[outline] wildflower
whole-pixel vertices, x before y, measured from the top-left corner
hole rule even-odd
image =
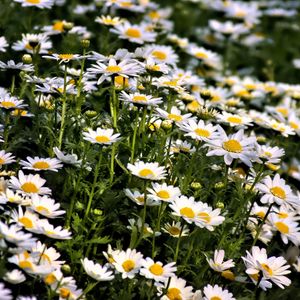
[[[208,284],[208,285],[204,287],[203,291],[204,295],[203,300],[213,300],[217,299],[224,300],[235,300],[232,293],[225,289],[224,290],[220,287],[217,285],[212,286]]]
[[[9,69],[16,70],[21,70],[27,72],[33,72],[34,70],[34,66],[31,64],[23,64],[22,62],[18,63],[16,63],[12,60],[10,60],[6,63],[0,61],[0,69],[5,70]]]
[[[138,205],[144,205],[144,201],[145,197],[144,198],[144,193],[140,193],[139,191],[132,191],[129,189],[125,189],[124,191],[125,195]],[[150,206],[154,206],[159,204],[159,203],[149,197],[147,197],[146,201],[146,205]]]
[[[282,155],[283,157],[285,153],[285,152],[283,148],[276,147],[278,146],[273,147],[266,145],[257,145],[257,152],[260,159],[261,159],[267,163],[276,164],[280,163]]]
[[[175,65],[178,60],[178,55],[174,52],[173,48],[169,46],[154,45],[150,45],[145,47],[145,56],[149,58],[149,56],[157,63],[163,63],[173,65]]]
[[[3,279],[11,284],[18,284],[24,282],[26,279],[25,275],[21,271],[17,269],[13,269],[12,271],[7,271],[3,277]]]
[[[22,7],[36,7],[42,9],[46,8],[49,9],[54,5],[54,1],[52,0],[14,0],[14,1],[22,4]]]
[[[0,36],[0,52],[6,52],[6,49],[4,48],[8,47],[8,44],[6,38],[4,36]]]
[[[96,131],[93,130],[89,128],[88,131],[83,133],[84,139],[94,144],[106,145],[110,145],[118,141],[120,138],[119,139],[120,134],[113,134],[113,129],[105,129],[97,128]]]
[[[161,201],[166,202],[170,202],[172,201],[177,197],[181,195],[181,192],[179,188],[171,185],[167,185],[166,183],[158,184],[160,183],[152,183],[152,188],[147,188],[147,191],[151,193],[146,197],[154,201],[160,202]]]
[[[119,99],[122,101],[139,105],[155,106],[158,104],[162,103],[162,99],[163,98],[159,97],[156,98],[150,95],[147,95],[140,93],[137,92],[133,94],[128,94],[124,91],[122,91]]]
[[[232,259],[231,259],[227,261],[223,262],[225,254],[225,251],[223,250],[215,250],[214,255],[214,259],[207,259],[208,262],[211,268],[217,272],[222,272],[227,270],[235,266],[235,265]]]
[[[65,214],[65,210],[59,210],[60,206],[60,204],[54,202],[56,201],[52,199],[47,196],[42,197],[36,194],[32,194],[32,201],[31,208],[36,212],[48,218],[55,218],[64,214]]]
[[[6,95],[4,96],[6,97],[0,96],[0,108],[3,108],[7,110],[12,109],[17,109],[22,108],[28,105],[24,104],[24,101],[12,96]]]
[[[224,111],[218,117],[219,121],[220,121],[227,124],[232,127],[236,127],[235,126],[243,128],[247,128],[248,126],[252,126],[251,121],[252,123],[252,119],[244,114],[231,114]]]
[[[62,168],[63,165],[60,162],[60,161],[55,158],[40,158],[36,156],[34,158],[27,156],[27,161],[21,160],[20,163],[23,167],[23,169],[26,169],[38,171],[44,171],[48,170],[51,171],[58,172],[58,169]]]
[[[179,222],[177,222],[173,221],[172,224],[168,223],[166,223],[162,229],[163,231],[167,233],[171,236],[177,238],[178,238],[182,236],[188,236],[189,234],[189,230],[187,226],[185,225],[183,225]]]
[[[191,116],[191,114],[190,113],[182,115],[180,110],[177,107],[173,106],[170,111],[170,112],[165,111],[159,108],[156,108],[156,112],[157,112],[159,116],[167,120],[169,120],[173,122],[180,123],[187,121]]]
[[[0,283],[0,299],[5,300],[12,300],[13,298],[11,294],[11,291],[8,289],[4,287],[6,286],[2,283]]]
[[[109,26],[115,26],[120,24],[124,21],[118,17],[113,17],[109,15],[106,16],[102,15],[101,17],[97,17],[95,21],[95,22]]]
[[[60,65],[62,63],[68,63],[70,61],[77,61],[86,57],[78,54],[64,53],[59,54],[55,53],[54,53],[50,55],[44,55],[43,58],[59,61]]]
[[[15,158],[12,154],[13,153],[7,152],[6,152],[3,150],[1,150],[0,153],[0,168],[3,165],[9,164],[13,162],[15,162],[15,161],[14,157]]]
[[[109,271],[107,267],[105,266],[101,266],[100,264],[96,263],[95,263],[87,258],[85,258],[80,260],[86,273],[91,277],[97,281],[110,281],[114,279],[114,276],[112,271]]]
[[[58,149],[57,147],[54,147],[53,150],[57,158],[62,162],[66,164],[68,164],[72,165],[77,166],[77,167],[81,165],[82,161],[80,160],[78,160],[78,156],[77,155],[72,153],[73,154],[66,154]]]
[[[71,231],[70,233],[67,229],[63,229],[61,226],[55,227],[47,222],[44,222],[40,224],[41,234],[43,234],[51,238],[56,239],[64,240],[67,239],[71,239]]]
[[[128,163],[127,167],[131,172],[134,175],[139,177],[143,179],[156,180],[160,180],[165,179],[166,175],[166,171],[164,167],[160,167],[158,163],[156,162],[150,163],[146,163],[142,161],[138,161],[133,164]]]

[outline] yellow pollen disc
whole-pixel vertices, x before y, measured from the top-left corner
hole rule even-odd
[[[241,90],[237,92],[236,91],[236,96],[241,97],[247,98],[252,96],[251,95],[245,88],[245,90]]]
[[[255,84],[246,84],[244,85],[247,89],[252,90],[253,90],[257,87],[256,86]]]
[[[177,81],[175,80],[171,81],[167,81],[163,82],[163,84],[168,86],[172,86],[176,87],[177,85]]]
[[[157,195],[157,196],[161,198],[166,199],[170,198],[170,196],[169,192],[165,190],[162,190],[158,192]]]
[[[258,281],[260,276],[259,273],[255,273],[257,274],[249,274],[250,277],[256,281]]]
[[[174,288],[169,288],[167,292],[167,295],[165,295],[169,298],[167,299],[174,300],[182,300],[182,298],[180,294],[181,294],[181,291],[179,289],[172,287]]]
[[[168,119],[170,119],[178,122],[182,121],[182,116],[174,114],[168,114]]]
[[[262,219],[265,217],[265,213],[262,211],[260,211],[256,213],[257,216]]]
[[[29,50],[33,50],[33,48],[28,42],[25,46],[26,49]]]
[[[199,128],[196,128],[194,131],[198,136],[208,138],[210,137],[210,132],[208,130]]]
[[[48,208],[41,206],[37,206],[36,209],[36,211],[40,213],[44,213],[49,214],[50,212]]]
[[[287,117],[289,112],[288,109],[281,107],[279,107],[275,110],[280,113],[284,116]]]
[[[60,296],[65,299],[68,299],[70,297],[71,293],[69,289],[63,287],[59,289]]]
[[[239,141],[232,139],[233,140],[229,140],[225,142],[223,142],[223,147],[226,151],[236,153],[241,153],[243,149],[243,148]]]
[[[24,251],[23,254],[25,258],[25,259],[29,259],[30,255],[27,251]]]
[[[193,210],[189,207],[185,207],[180,209],[180,214],[185,217],[190,218],[194,218],[195,216],[195,214]]]
[[[226,270],[222,272],[221,275],[223,277],[229,280],[234,281],[235,279],[235,277],[232,271],[228,270]]]
[[[201,59],[207,59],[208,57],[208,55],[206,53],[202,52],[198,52],[194,55],[198,58]]]
[[[198,217],[204,221],[205,223],[209,223],[211,220],[211,219],[210,215],[205,212],[200,212],[198,215]]]
[[[161,51],[153,51],[152,54],[156,59],[161,60],[165,60],[167,57],[166,53],[165,53]]]
[[[237,124],[241,124],[242,123],[242,119],[238,117],[234,116],[230,116],[232,117],[228,117],[227,120],[228,122]]]
[[[188,110],[194,112],[198,109],[200,108],[200,104],[195,100],[193,101],[187,105]]]
[[[268,272],[267,273],[271,276],[273,275],[273,271],[272,270],[268,265],[263,263],[264,264],[261,264],[264,270]]]
[[[213,95],[212,100],[211,98],[211,102],[219,102],[221,100],[221,96],[217,95]]]
[[[3,165],[5,162],[5,160],[1,158],[0,159],[0,165]]]
[[[209,299],[211,300],[223,300],[221,298],[217,296],[214,296]]]
[[[135,96],[131,99],[135,102],[141,102],[139,101],[146,102],[147,101],[147,97],[143,95],[137,95]]]
[[[40,161],[38,162],[37,162],[32,165],[34,167],[32,168],[41,169],[48,169],[50,167],[49,163],[48,163],[44,161]]]
[[[144,177],[155,176],[155,175],[152,170],[148,169],[143,169],[139,171],[139,175],[142,177]]]
[[[276,222],[275,225],[279,232],[283,234],[287,234],[289,233],[289,229],[288,225],[284,224],[286,223],[280,222]]]
[[[124,261],[122,265],[123,268],[125,272],[129,272],[135,268],[135,263],[134,261],[129,259],[129,260]]]
[[[110,142],[110,138],[106,136],[96,136],[95,139],[98,143],[106,143]]]
[[[270,158],[272,157],[272,153],[267,151],[263,153],[265,154],[264,155]]]
[[[50,264],[51,260],[47,254],[43,253],[43,255],[42,253],[40,257],[42,258],[40,259],[47,260]]]
[[[270,191],[274,196],[279,198],[283,200],[285,200],[286,196],[286,194],[284,190],[280,187],[278,186],[274,186],[276,187],[272,187],[270,190]]]
[[[289,124],[293,129],[298,130],[299,129],[299,125],[294,122],[290,121],[292,122],[289,122]]]
[[[159,12],[155,11],[151,11],[148,15],[151,19],[159,19],[160,17],[160,16]]]
[[[64,30],[63,25],[64,27],[64,22],[60,21],[58,21],[54,23],[52,28],[53,30],[63,32]]]
[[[106,71],[112,73],[117,73],[122,71],[122,68],[120,66],[116,65],[114,66],[107,66]]]
[[[136,200],[140,203],[144,203],[144,196],[140,196],[136,197]]]
[[[33,266],[31,262],[29,261],[23,260],[25,261],[20,261],[19,263],[19,267],[23,269],[28,269],[33,270]]]
[[[159,276],[163,274],[163,267],[160,265],[156,263],[154,263],[151,267],[150,265],[149,271],[153,274],[157,276]]]
[[[19,218],[18,221],[23,224],[25,228],[33,228],[34,226],[33,222],[28,218],[26,217],[21,217],[23,218]]]
[[[159,65],[154,65],[150,67],[148,67],[148,68],[153,71],[160,71],[161,69]]]
[[[141,38],[142,35],[141,34],[140,30],[135,28],[131,28],[127,29],[125,33],[128,37],[133,38]]]
[[[75,56],[72,54],[59,54],[59,59],[65,60],[69,60],[73,58]]]
[[[16,106],[17,105],[13,102],[9,101],[2,101],[1,103],[0,101],[0,106],[4,107],[5,108],[11,108]]]
[[[278,215],[279,218],[284,219],[288,217],[289,215],[288,214],[283,212],[279,212]]]
[[[181,230],[178,228],[174,226],[172,228],[171,226],[168,230],[168,232],[172,235],[178,236],[179,235]]]
[[[127,87],[129,86],[129,83],[128,78],[126,78],[122,76],[119,75],[115,77],[115,84],[116,86]]]
[[[38,188],[34,183],[30,182],[25,182],[27,183],[24,183],[21,187],[22,190],[27,193],[36,193],[40,190]]]
[[[52,274],[47,275],[44,279],[44,281],[47,285],[51,285],[56,281],[56,277]]]
[[[27,3],[34,4],[40,4],[41,2],[41,0],[26,0]]]

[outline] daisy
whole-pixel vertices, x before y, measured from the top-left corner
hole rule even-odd
[[[151,200],[159,202],[161,201],[166,202],[170,202],[174,200],[177,197],[181,195],[181,192],[179,188],[171,185],[167,185],[166,183],[161,184],[157,183],[152,183],[152,188],[147,188],[147,191],[151,193],[147,195],[147,198],[151,199]]]
[[[146,42],[154,42],[156,37],[156,33],[154,32],[149,31],[148,26],[148,24],[144,24],[136,25],[132,24],[127,21],[125,21],[122,23],[114,26],[114,28],[110,30],[111,32],[116,34],[122,39],[126,39],[134,43],[143,44]]]
[[[22,4],[22,7],[36,7],[41,9],[48,8],[46,9],[51,9],[54,4],[54,1],[52,0],[14,0],[14,1]]]
[[[54,53],[50,55],[44,55],[43,58],[59,61],[59,64],[64,63],[68,63],[70,61],[77,61],[81,59],[85,58],[88,56],[83,56],[78,54],[64,53],[59,54],[55,53]]]
[[[184,299],[189,300],[187,299],[192,299],[193,295],[193,291],[192,293],[193,288],[191,286],[187,286],[187,282],[183,279],[176,277],[171,277],[169,282],[166,281],[163,285],[158,287],[158,297],[162,294],[164,289],[167,289],[166,294],[162,297],[159,299],[164,300],[169,300]]]
[[[128,94],[124,91],[122,91],[120,96],[119,99],[121,101],[127,102],[139,105],[155,106],[158,104],[162,103],[162,98],[160,97],[154,97],[151,95],[147,95],[137,92],[133,94]]]
[[[58,172],[58,169],[62,168],[63,166],[60,162],[60,161],[55,158],[40,158],[36,156],[37,157],[32,158],[28,156],[27,157],[27,161],[21,160],[19,164],[23,166],[23,169],[35,170],[36,171],[46,171],[46,170]]]
[[[190,45],[187,49],[187,53],[193,56],[199,60],[204,64],[210,67],[215,69],[219,69],[221,66],[221,60],[219,56],[215,53],[202,47],[199,47],[195,45]]]
[[[22,34],[22,40],[16,42],[12,45],[12,49],[16,51],[25,51],[32,54],[35,53],[46,54],[52,47],[52,42],[50,41],[48,36],[44,34]]]
[[[1,192],[0,195],[0,203],[8,203],[19,204],[25,206],[29,205],[31,204],[31,200],[30,198],[19,191],[13,191],[10,189],[6,188],[5,192]]]
[[[31,64],[23,64],[22,62],[18,63],[16,63],[12,60],[10,60],[6,63],[0,61],[0,69],[5,70],[9,69],[16,70],[22,70],[26,72],[33,72],[34,70],[34,66]]]
[[[236,133],[228,136],[221,126],[219,128],[219,136],[209,141],[206,145],[213,149],[208,151],[207,156],[224,156],[224,160],[226,165],[230,165],[234,159],[239,159],[248,166],[251,167],[252,165],[251,161],[256,157],[255,145],[256,147],[256,137],[248,137],[244,136],[244,131],[241,129]]]
[[[162,229],[163,231],[167,233],[171,236],[177,238],[181,237],[182,236],[188,236],[189,234],[189,230],[187,226],[185,225],[183,225],[179,222],[177,222],[173,221],[172,224],[168,223],[166,223]]]
[[[243,34],[250,30],[243,24],[236,24],[231,21],[221,22],[220,22],[216,20],[209,20],[209,27],[213,29],[214,31],[219,32],[225,35],[232,35],[233,37],[237,37],[242,34]]]
[[[127,278],[131,279],[135,277],[135,276],[139,271],[142,265],[143,259],[143,255],[139,252],[138,252],[134,249],[128,249],[125,251],[120,251],[118,254],[114,255],[114,262],[112,263],[118,272],[122,274],[123,279]]]
[[[56,156],[61,162],[79,167],[81,165],[82,161],[83,160],[78,160],[78,156],[77,155],[72,153],[73,154],[66,154],[58,149],[57,147],[54,147],[53,150]]]
[[[227,290],[226,289],[224,290],[220,287],[217,285],[212,286],[208,284],[208,285],[204,287],[203,291],[204,295],[203,300],[235,300],[232,293],[231,293]]]
[[[179,123],[187,121],[192,115],[190,113],[182,115],[181,111],[175,106],[173,106],[172,108],[171,106],[170,112],[168,112],[159,108],[156,109],[156,111],[160,117],[165,118],[163,119],[169,120],[173,122]]]
[[[9,164],[16,161],[14,156],[10,152],[6,152],[3,150],[1,150],[0,153],[0,168],[3,165]]]
[[[7,289],[3,283],[0,283],[0,299],[3,300],[12,300],[13,298],[11,294],[11,290]]]
[[[293,193],[292,190],[289,185],[287,185],[284,179],[280,178],[280,174],[276,174],[272,180],[270,176],[266,176],[260,183],[256,184],[256,189],[262,193],[263,195],[260,200],[263,203],[268,203],[270,204],[275,202],[279,205],[286,203],[296,207],[299,207],[300,204],[297,198]]]
[[[109,271],[107,267],[105,266],[101,266],[100,264],[96,263],[95,263],[87,258],[85,258],[80,260],[86,273],[91,277],[97,281],[110,281],[114,279],[114,276],[112,271]]]
[[[59,287],[56,291],[56,294],[57,292],[59,296],[59,300],[65,300],[63,299],[73,300],[80,299],[83,293],[82,289],[77,289],[77,287],[76,285],[71,283],[69,285],[68,283],[66,284],[59,285]]]
[[[178,62],[178,56],[175,52],[172,47],[168,46],[152,45],[150,45],[145,47],[145,53],[146,57],[150,57],[157,63],[162,63],[174,65]]]
[[[249,117],[245,115],[241,114],[233,114],[223,111],[221,115],[220,113],[218,116],[218,120],[223,123],[227,124],[232,127],[248,128],[246,127],[251,126],[252,126],[251,121],[252,123],[252,119]]]
[[[48,218],[55,218],[64,214],[65,214],[65,210],[59,210],[60,206],[60,204],[54,202],[56,201],[52,199],[47,196],[42,197],[36,194],[33,194],[31,198],[32,199],[31,208],[36,212]]]
[[[260,159],[261,159],[266,163],[276,164],[280,163],[281,159],[285,154],[285,150],[282,148],[276,147],[278,146],[273,147],[266,145],[259,145],[258,143],[257,148],[257,153]]]
[[[142,266],[140,270],[140,274],[145,277],[149,279],[153,279],[157,282],[166,282],[171,277],[175,277],[175,272],[177,271],[177,267],[175,265],[176,263],[174,262],[164,265],[159,261],[155,262],[155,261],[148,257],[147,258],[142,260]]]
[[[160,180],[165,179],[166,175],[166,172],[165,167],[161,167],[157,162],[150,163],[146,163],[142,161],[137,161],[133,164],[127,163],[127,167],[131,172],[132,174],[139,177],[143,179],[156,180]]]
[[[187,142],[188,141],[184,141],[177,139],[179,140],[174,141],[171,145],[170,149],[170,153],[174,154],[175,153],[181,153],[179,152],[186,153],[193,153],[197,150],[196,149],[192,144]]]
[[[98,144],[106,146],[106,145],[110,145],[120,140],[120,134],[113,134],[113,129],[105,129],[97,128],[96,131],[93,130],[89,128],[88,131],[83,133],[83,139],[88,141],[94,144]]]
[[[24,194],[28,195],[37,194],[43,195],[44,194],[51,194],[51,190],[48,188],[43,186],[46,182],[46,180],[42,179],[38,174],[34,175],[33,174],[25,175],[22,171],[18,171],[18,178],[14,176],[11,177],[9,184],[10,187],[14,189],[19,190]]]
[[[295,135],[295,129],[290,126],[278,121],[274,119],[270,119],[266,121],[266,126],[276,131],[281,133],[282,136],[287,137],[290,135]]]
[[[102,74],[101,75],[97,82],[98,85],[102,83],[105,80],[113,76],[122,76],[126,78],[130,76],[139,76],[137,75],[144,72],[144,68],[138,63],[134,60],[131,60],[125,59],[118,63],[116,61],[113,57],[108,62],[108,64],[97,60],[96,64],[93,64],[92,67],[87,69],[87,76],[94,76],[100,74]]]
[[[101,17],[97,17],[95,20],[95,22],[109,26],[115,26],[120,24],[124,21],[118,17],[113,17],[109,15],[106,16],[102,15]]]
[[[28,105],[24,104],[24,101],[12,96],[9,96],[8,94],[3,97],[4,96],[0,95],[0,108],[3,108],[7,110],[10,109],[17,109],[22,108]]]
[[[140,205],[144,206],[144,200],[145,198],[144,193],[140,193],[139,191],[132,191],[129,189],[125,189],[124,191],[125,195],[138,205]],[[151,199],[147,195],[146,204],[146,205],[150,206],[154,206],[159,204],[159,203]]]
[[[232,259],[228,260],[223,262],[225,254],[225,251],[223,250],[215,250],[214,253],[214,259],[208,259],[207,257],[207,261],[212,269],[217,272],[222,272],[227,270],[235,266],[235,264]]]
[[[24,282],[26,279],[25,275],[19,270],[18,269],[14,269],[11,271],[7,271],[3,277],[3,280],[10,283],[11,284],[18,284]]]
[[[41,234],[43,234],[51,238],[56,239],[62,240],[71,239],[71,231],[70,233],[67,229],[63,229],[61,226],[55,227],[47,222],[44,222],[40,224]]]
[[[6,38],[4,36],[0,36],[0,52],[6,52],[6,49],[4,48],[8,47],[8,44]]]
[[[199,120],[197,123],[195,120],[188,119],[187,122],[183,122],[183,123],[179,125],[179,127],[182,131],[186,132],[185,136],[188,136],[198,141],[205,141],[212,140],[216,139],[219,135],[218,126],[215,126],[211,124],[205,124],[204,120]]]

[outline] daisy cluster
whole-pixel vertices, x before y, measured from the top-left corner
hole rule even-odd
[[[300,271],[300,142],[300,86],[295,75],[300,65],[294,53],[299,43],[293,40],[300,27],[298,23],[300,4],[295,1],[231,1],[187,0],[181,1],[113,0],[70,1],[62,0],[13,0],[0,3],[0,27],[8,30],[0,39],[0,263],[0,300],[68,299],[99,299],[227,300],[293,297],[299,289],[299,282],[294,279]],[[281,50],[285,30],[289,45]]]

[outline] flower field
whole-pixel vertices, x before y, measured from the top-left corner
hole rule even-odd
[[[300,1],[166,0],[0,0],[0,300],[151,299],[173,300],[300,299],[300,83],[300,5]]]

